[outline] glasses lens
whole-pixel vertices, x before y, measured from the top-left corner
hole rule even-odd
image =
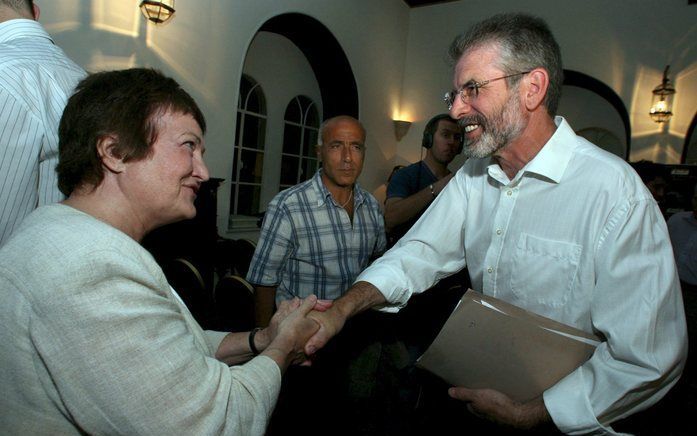
[[[446,92],[443,98],[443,100],[446,104],[449,111],[452,107],[453,103],[453,98],[454,92],[450,91],[452,92]]]
[[[471,100],[477,97],[478,95],[478,91],[479,87],[477,83],[470,83],[465,86],[463,91],[463,95],[467,97],[467,99]]]

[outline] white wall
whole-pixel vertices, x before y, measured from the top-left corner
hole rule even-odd
[[[393,109],[398,103],[401,91],[409,16],[409,9],[402,0],[351,0],[211,0],[181,1],[176,3],[177,12],[172,22],[160,27],[145,25],[137,9],[138,0],[36,0],[42,8],[41,21],[68,55],[85,68],[93,71],[134,66],[153,66],[175,78],[192,94],[206,115],[208,126],[206,159],[213,177],[229,179],[232,169],[230,148],[235,132],[235,112],[238,96],[238,88],[246,53],[259,27],[270,18],[280,14],[294,12],[306,14],[323,23],[342,45],[356,78],[359,97],[359,115],[368,132],[366,166],[360,182],[369,189],[382,183],[385,171],[394,152],[395,142],[391,122]],[[218,226],[221,233],[226,230],[229,207],[229,184],[223,184],[218,193]]]

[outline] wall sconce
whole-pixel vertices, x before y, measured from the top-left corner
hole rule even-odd
[[[163,0],[159,1],[153,0],[142,0],[139,6],[143,15],[150,21],[156,24],[165,24],[172,18],[175,12],[174,6],[175,0]]]
[[[396,140],[399,141],[405,136],[409,129],[412,123],[410,121],[398,120],[393,120]]]
[[[673,113],[671,112],[673,95],[677,92],[667,76],[669,65],[665,68],[663,75],[662,83],[653,90],[652,105],[649,114],[654,121],[658,123],[663,123],[669,121]]]

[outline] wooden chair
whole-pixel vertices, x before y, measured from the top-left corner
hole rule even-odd
[[[234,242],[234,263],[236,274],[242,277],[246,277],[253,256],[256,249],[256,243],[247,239],[239,239]]]
[[[200,325],[205,328],[210,328],[213,313],[209,294],[206,290],[206,286],[201,274],[196,266],[190,261],[184,258],[176,258],[165,265],[163,269],[169,283],[183,300],[189,310]]]
[[[214,299],[217,316],[217,327],[225,331],[244,331],[251,330],[254,326],[254,288],[243,278],[236,275],[228,274],[219,281],[214,292]]]

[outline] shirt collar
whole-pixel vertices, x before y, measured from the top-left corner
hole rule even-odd
[[[322,172],[322,168],[319,168],[312,179],[312,183],[317,199],[317,206],[321,206],[326,202],[331,203],[335,203],[331,194],[322,181],[321,176]],[[365,198],[357,180],[354,185],[354,190],[353,194],[355,198],[356,205],[360,205],[364,202]]]
[[[526,173],[531,173],[539,175],[555,183],[560,182],[571,158],[573,149],[569,144],[574,144],[576,136],[566,120],[560,116],[556,116],[554,120],[557,127],[554,133],[533,159],[524,166],[516,176],[514,180],[519,179]],[[492,157],[488,169],[490,175],[499,181],[508,179]]]
[[[13,19],[0,23],[0,43],[5,43],[16,39],[30,37],[43,37],[53,42],[50,36],[41,25],[37,21],[21,18],[23,19]]]
[[[523,171],[540,175],[549,179],[556,183],[560,182],[571,158],[572,154],[572,148],[569,144],[574,144],[577,136],[563,117],[558,116],[553,120],[557,126],[556,131],[534,158],[523,168]]]

